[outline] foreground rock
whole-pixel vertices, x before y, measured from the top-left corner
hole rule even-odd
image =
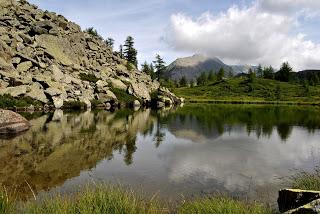
[[[0,95],[8,94],[16,98],[27,97],[54,107],[58,109],[71,102],[82,102],[89,108],[93,100],[99,100],[102,106],[116,105],[127,101],[120,96],[126,93],[133,98],[127,100],[139,100],[141,105],[147,105],[151,100],[151,93],[159,88],[159,83],[151,79],[151,77],[135,68],[129,71],[127,67],[127,61],[114,51],[100,38],[82,31],[78,25],[69,21],[62,16],[51,12],[41,10],[24,0],[19,1],[11,0],[0,0]]]
[[[285,189],[279,191],[279,195],[278,202],[279,210],[281,213],[294,214],[302,214],[306,213],[311,214],[316,213],[320,213],[320,191],[310,191],[295,189]]]
[[[27,130],[30,128],[30,124],[25,118],[18,114],[14,112],[7,110],[1,110],[0,108],[0,135],[14,135]]]

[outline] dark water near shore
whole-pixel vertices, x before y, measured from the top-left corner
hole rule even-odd
[[[58,111],[53,114],[41,114],[27,115],[33,126],[29,131],[12,139],[0,139],[0,183],[8,189],[18,191],[20,196],[27,198],[33,196],[27,183],[32,186],[33,191],[41,196],[54,192],[72,192],[89,183],[109,182],[126,184],[150,194],[156,193],[166,198],[175,199],[183,196],[193,196],[220,193],[246,198],[252,198],[267,201],[275,201],[278,188],[287,186],[285,179],[298,169],[310,170],[319,163],[320,141],[320,109],[315,107],[275,106],[235,105],[216,105],[197,104],[184,106],[174,110],[156,112],[149,110],[133,111],[125,109],[113,113],[101,111],[97,112],[69,113]]]

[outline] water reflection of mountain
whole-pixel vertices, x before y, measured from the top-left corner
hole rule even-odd
[[[266,106],[220,105],[204,105],[188,105],[179,109],[175,112],[161,119],[167,123],[168,123],[169,130],[181,137],[183,134],[186,138],[189,135],[194,138],[203,136],[207,138],[214,139],[226,132],[240,130],[245,128],[248,134],[255,134],[259,137],[264,136],[269,137],[276,130],[280,138],[284,141],[286,141],[292,132],[292,128],[295,126],[306,128],[309,132],[313,132],[317,129],[320,129],[320,116],[318,108],[313,107],[279,106]]]
[[[42,190],[47,190],[53,187],[61,184],[66,180],[79,175],[82,170],[90,169],[96,166],[99,161],[107,158],[112,159],[114,150],[119,151],[123,154],[124,161],[128,164],[132,163],[133,154],[136,149],[135,143],[137,132],[146,132],[153,123],[149,110],[134,113],[127,110],[122,110],[115,113],[101,112],[96,113],[88,112],[77,114],[67,114],[63,115],[63,112],[58,112],[54,115],[46,115],[31,120],[32,128],[26,133],[13,139],[7,140],[0,140],[0,184],[10,188],[16,186],[21,194],[27,196],[31,193],[26,181],[30,184],[35,192]]]

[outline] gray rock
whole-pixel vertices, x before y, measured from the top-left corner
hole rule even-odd
[[[21,63],[17,65],[17,71],[21,72],[25,72],[29,70],[32,66],[33,65],[31,61],[28,61]]]
[[[14,112],[6,110],[1,110],[0,108],[0,135],[5,135],[9,134],[9,135],[13,134],[17,134],[24,131],[28,130],[31,126],[29,122],[24,118],[20,115]]]
[[[25,85],[21,85],[21,86],[12,87],[8,87],[3,89],[0,89],[0,95],[8,94],[12,96],[13,97],[18,97],[22,95],[25,95],[30,88],[29,87]]]
[[[40,89],[39,85],[35,84],[34,83],[31,87],[30,85],[30,90],[25,96],[29,97],[35,100],[37,100],[45,104],[47,104],[49,101],[46,96],[43,90],[41,89]]]
[[[136,107],[140,107],[141,105],[139,101],[137,100],[136,99],[133,103],[133,106]]]
[[[118,100],[115,94],[112,92],[108,90],[108,91],[105,92],[107,93],[99,93],[98,96],[99,100],[105,103],[107,102],[116,101]]]
[[[146,86],[144,83],[132,83],[132,87],[135,95],[138,97],[148,101],[152,100],[151,99],[148,88]]]
[[[19,57],[16,57],[12,58],[12,63],[15,64],[19,64],[21,62],[21,58]]]
[[[57,96],[58,97],[52,97],[53,103],[55,108],[57,109],[61,109],[64,103],[64,101],[61,97]]]
[[[49,69],[51,70],[53,79],[58,82],[60,82],[63,78],[64,80],[64,75],[61,71],[57,65],[51,65]]]
[[[25,43],[30,44],[33,42],[33,39],[29,36],[23,33],[19,33],[18,35],[20,36]]]
[[[33,34],[40,34],[38,35],[44,34],[48,34],[48,30],[42,27],[38,26],[34,26],[32,29],[32,30],[31,34],[35,33]]]
[[[94,43],[92,42],[88,42],[88,46],[90,50],[94,51],[98,51],[99,50],[98,46]]]
[[[112,78],[110,78],[109,81],[111,85],[115,88],[123,90],[127,90],[127,86],[120,80]]]

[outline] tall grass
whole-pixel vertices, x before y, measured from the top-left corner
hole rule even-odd
[[[6,189],[1,189],[3,191],[0,194],[0,214],[8,214],[13,212],[13,206],[12,201],[11,203],[7,194]]]
[[[183,204],[178,210],[178,214],[191,214],[189,213],[196,214],[250,214],[269,214],[273,213],[271,209],[266,207],[261,204],[257,203],[250,203],[238,201],[230,198],[222,197],[217,198],[212,198],[200,199],[195,201],[191,201]]]
[[[320,167],[316,167],[314,171],[310,172],[303,171],[298,173],[294,175],[290,178],[292,184],[292,188],[299,189],[307,190],[311,190],[320,191]]]
[[[167,202],[163,203],[156,197],[146,197],[142,194],[138,194],[130,189],[127,189],[121,186],[99,185],[97,186],[88,186],[82,190],[72,195],[65,196],[57,195],[47,199],[25,202],[10,202],[6,196],[6,194],[0,195],[0,214],[22,213],[27,214],[165,214],[169,213],[186,214],[201,213],[205,214],[209,213],[216,214],[269,214],[273,211],[259,203],[253,203],[238,201],[227,197],[207,198],[185,202],[186,203],[176,202],[174,204]]]
[[[153,198],[147,199],[131,190],[127,190],[118,186],[114,187],[105,185],[92,188],[88,187],[71,197],[56,196],[50,199],[45,200],[41,202],[29,202],[20,208],[23,213],[32,214],[52,213],[53,214],[62,214],[67,213],[74,214],[103,214],[107,213],[114,214],[124,214],[128,213],[137,214],[144,214],[165,213],[158,200]]]

